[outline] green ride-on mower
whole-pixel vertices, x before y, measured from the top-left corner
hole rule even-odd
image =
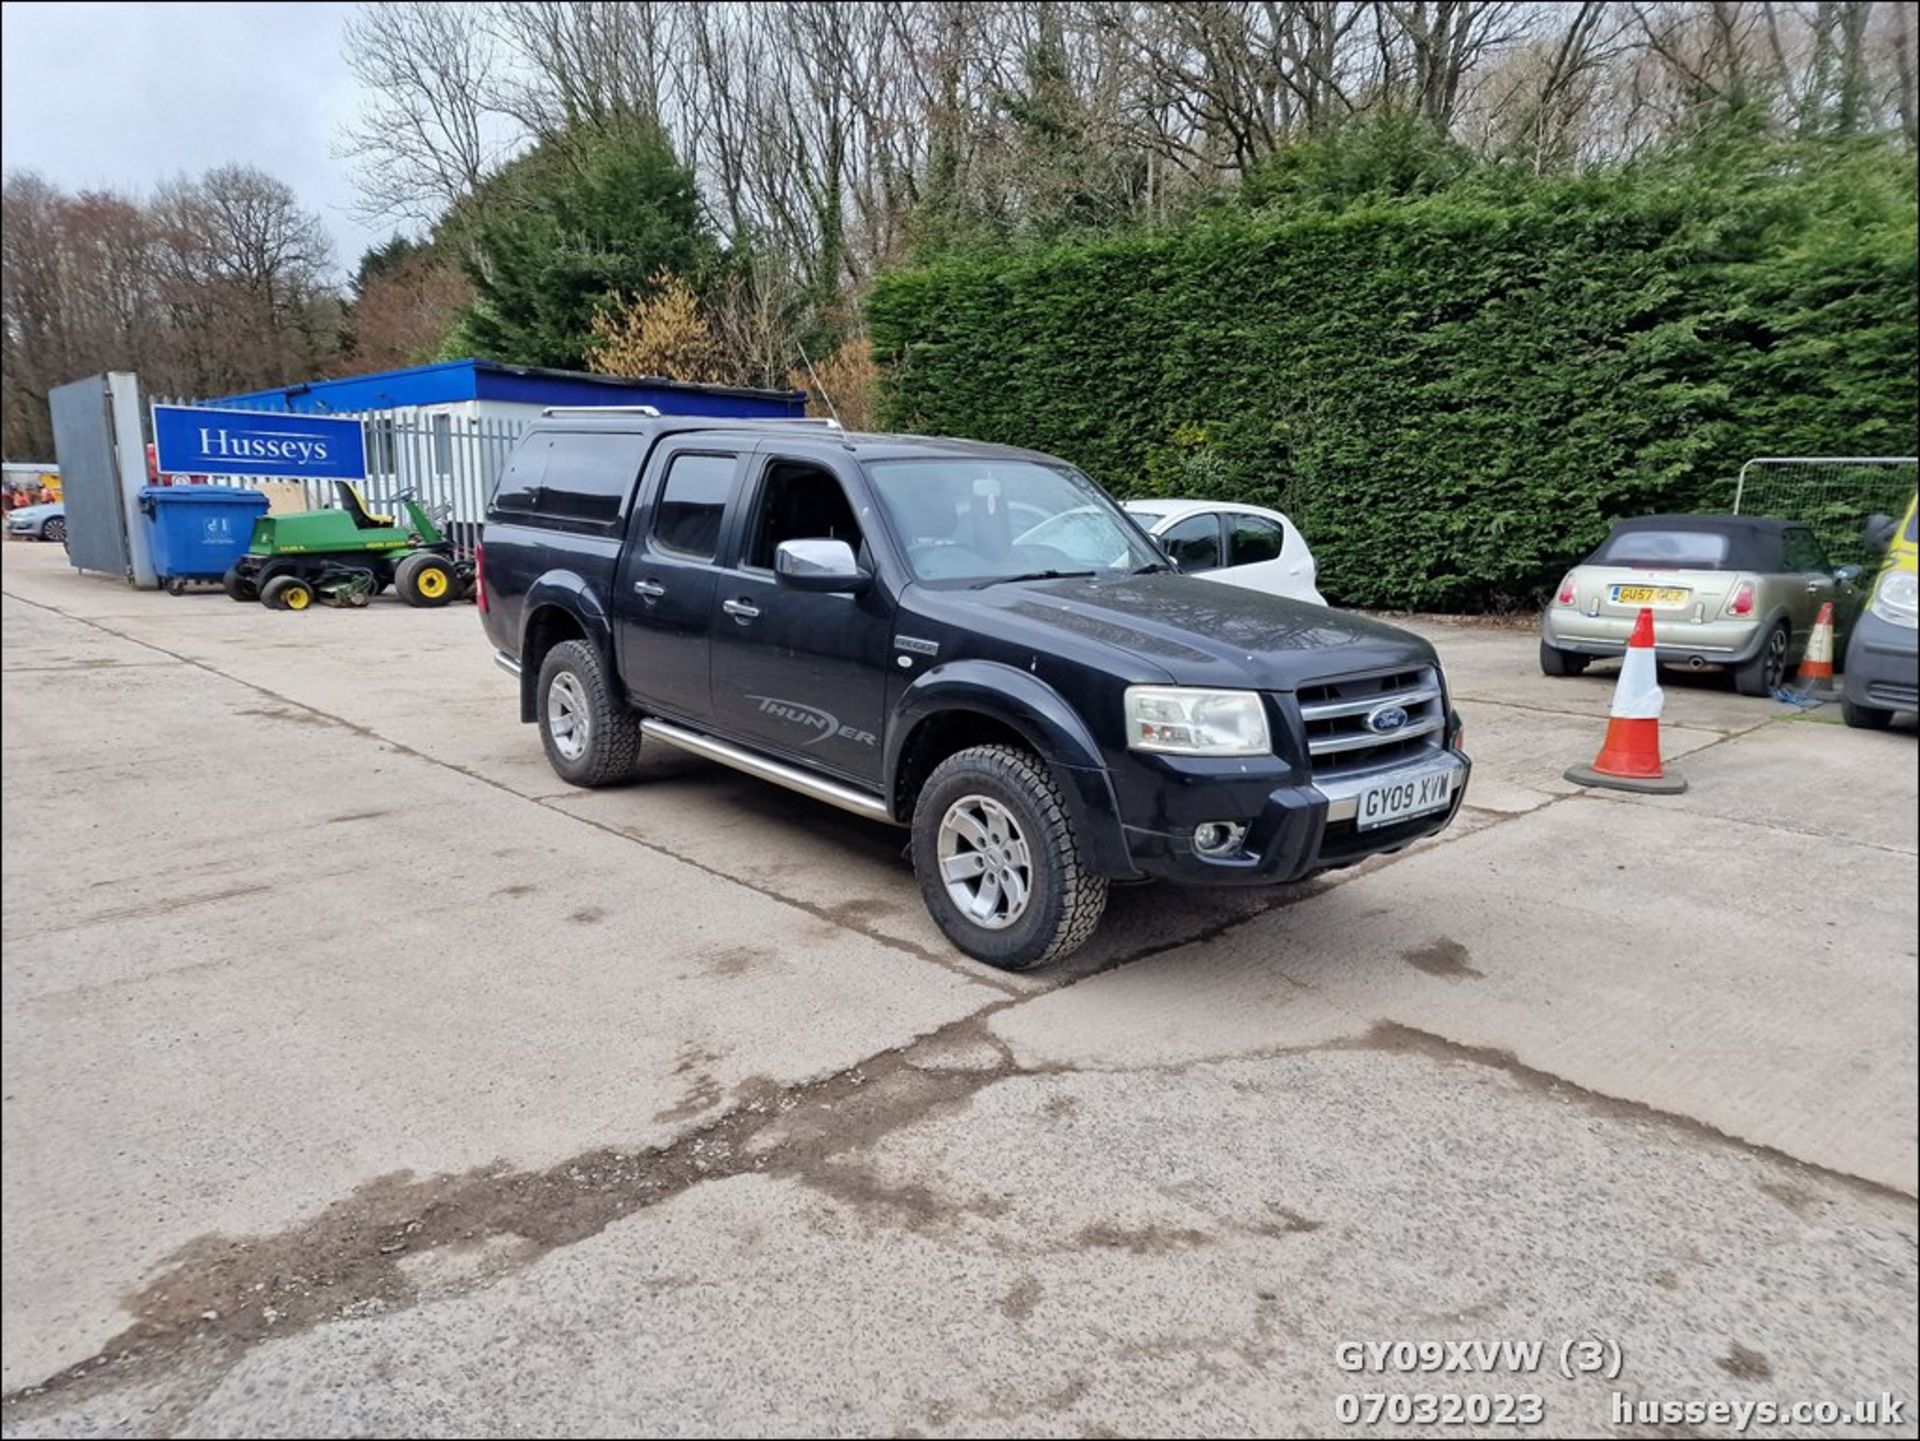
[[[409,495],[400,497],[411,524],[397,526],[390,517],[369,514],[356,488],[346,480],[335,481],[339,508],[263,516],[255,521],[250,547],[225,573],[224,590],[236,601],[258,600],[271,609],[306,610],[317,600],[333,605],[363,606],[390,583],[409,606],[440,607],[467,594],[472,580],[472,564],[455,558],[451,545],[429,514]]]

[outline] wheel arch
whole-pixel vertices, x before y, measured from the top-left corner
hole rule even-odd
[[[964,661],[929,669],[907,688],[888,729],[884,770],[887,801],[896,820],[910,824],[916,800],[930,773],[951,754],[977,745],[1014,744],[1037,755],[1046,764],[1063,795],[1092,870],[1108,877],[1134,875],[1109,776],[1100,748],[1076,712],[1054,689],[1027,672],[994,662]]]
[[[542,664],[553,646],[568,640],[583,640],[595,646],[605,662],[607,677],[624,700],[613,643],[612,627],[603,603],[583,578],[571,572],[553,572],[543,577],[530,588],[525,598],[519,652],[521,721],[531,724],[537,717],[537,682]]]
[[[1741,662],[1751,661],[1763,651],[1771,634],[1777,629],[1784,628],[1788,638],[1788,664],[1792,663],[1798,651],[1803,649],[1803,633],[1796,629],[1793,610],[1789,605],[1781,603],[1775,605],[1755,627],[1753,641],[1740,658]],[[1811,635],[1811,625],[1804,635]]]

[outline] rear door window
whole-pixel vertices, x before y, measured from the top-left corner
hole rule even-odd
[[[715,453],[682,453],[672,457],[656,503],[652,534],[655,546],[664,551],[688,559],[711,561],[717,552],[722,523],[737,464],[736,455]]]
[[[1277,560],[1283,552],[1284,530],[1278,523],[1263,517],[1244,515],[1229,515],[1229,565],[1238,566],[1262,563]]]
[[[649,439],[642,435],[609,433],[556,433],[540,487],[538,509],[543,516],[610,527],[622,516],[646,455]]]
[[[1219,568],[1223,562],[1220,523],[1216,513],[1207,512],[1182,520],[1160,534],[1159,541],[1182,572],[1198,572]]]

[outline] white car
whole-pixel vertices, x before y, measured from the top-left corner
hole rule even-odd
[[[1316,563],[1298,529],[1281,513],[1260,507],[1212,501],[1169,499],[1141,499],[1122,502],[1126,511],[1154,537],[1183,573],[1320,605],[1327,603],[1316,587]]]

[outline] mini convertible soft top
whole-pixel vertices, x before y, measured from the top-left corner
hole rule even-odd
[[[1680,514],[1639,517],[1615,522],[1608,538],[1586,559],[1585,564],[1643,566],[1672,569],[1769,572],[1780,569],[1784,537],[1791,523],[1780,519],[1753,516]]]

